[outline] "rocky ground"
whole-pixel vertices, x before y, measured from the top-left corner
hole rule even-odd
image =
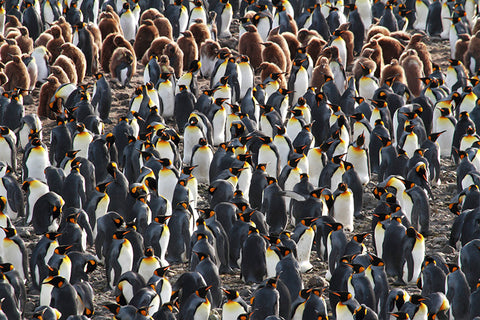
[[[427,239],[426,254],[434,252],[444,254],[447,261],[452,262],[457,261],[458,253],[454,248],[448,246],[448,241],[450,230],[454,217],[448,210],[448,202],[456,192],[456,182],[455,165],[449,160],[443,160],[441,175],[442,184],[433,188],[434,200],[430,200],[431,209],[431,228],[432,234]],[[143,81],[143,67],[139,64],[137,68],[137,74],[132,78],[131,87],[122,89],[112,82],[113,100],[112,99],[111,118],[114,124],[106,125],[106,132],[110,132],[118,118],[127,112],[130,99],[136,86],[141,85]],[[90,282],[95,291],[95,301],[96,305],[94,319],[103,319],[112,317],[108,310],[102,307],[102,304],[115,301],[111,291],[105,291],[106,279],[104,265],[100,266],[90,277]],[[355,220],[355,232],[369,232],[371,220],[370,214],[376,206],[377,201],[373,196],[372,191],[378,181],[373,177],[373,181],[368,184],[365,189],[364,200],[363,218]],[[309,273],[303,275],[306,287],[321,286],[329,284],[324,280],[327,265],[317,257],[316,252],[312,252],[311,260],[314,267]],[[447,40],[429,39],[427,43],[430,49],[433,61],[445,69],[448,64],[449,52],[449,45]],[[239,271],[233,275],[222,275],[223,287],[237,289],[245,299],[249,299],[255,288],[244,284],[240,279]],[[16,225],[20,234],[26,243],[29,253],[33,249],[40,237],[33,233],[31,227],[22,227],[21,223],[17,221]],[[24,313],[25,318],[30,317],[39,300],[38,292],[32,291],[28,283],[28,300]],[[169,278],[172,283],[178,278],[180,274],[189,269],[188,264],[172,266],[169,273]],[[55,124],[53,120],[43,119],[43,126],[44,142],[48,144],[51,130]],[[39,95],[39,88],[32,93],[34,104],[26,106],[26,113],[35,113]],[[207,206],[206,191],[206,185],[201,185],[200,190],[200,196],[199,207]],[[234,49],[238,40],[233,38],[227,40],[222,44]],[[199,83],[200,89],[208,86],[207,81],[201,79]],[[93,77],[88,77],[84,82],[93,84]],[[410,286],[410,292],[419,291],[416,287]],[[371,240],[367,238],[367,245],[372,249]],[[21,165],[21,155],[19,155],[19,162]],[[89,252],[95,253],[90,247]],[[217,310],[219,315],[221,310]]]

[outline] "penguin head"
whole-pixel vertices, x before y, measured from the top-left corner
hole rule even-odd
[[[282,257],[286,257],[287,255],[291,254],[292,251],[287,247],[283,246],[279,246],[277,247]]]
[[[46,238],[53,241],[54,240],[60,236],[61,234],[62,233],[54,232],[47,232],[45,235]]]
[[[166,222],[171,216],[166,216],[158,215],[154,217],[154,221],[157,223],[161,224],[165,224]]]
[[[85,271],[87,274],[92,272],[96,270],[97,265],[97,261],[92,259],[91,259],[87,261],[85,265]]]
[[[362,243],[370,233],[366,232],[368,233],[355,234],[352,239],[356,242],[358,243]]]
[[[200,262],[201,261],[202,261],[210,257],[209,255],[201,252],[194,252],[197,256]]]
[[[102,306],[109,310],[112,314],[116,315],[120,312],[121,306],[121,305],[113,303],[108,303],[110,304],[105,304]]]
[[[318,217],[314,218],[315,217],[308,217],[304,218],[299,222],[303,225],[307,227],[311,227],[313,223],[317,220],[318,220]]]
[[[371,260],[371,264],[372,266],[383,267],[384,265],[384,261],[380,258],[374,255],[370,254],[369,255]]]
[[[436,265],[436,262],[434,258],[430,256],[425,256],[424,263],[423,261],[424,266],[426,266],[430,264],[435,265]]]
[[[124,239],[124,236],[131,231],[122,230],[121,230],[114,232],[114,233],[112,237],[113,239],[118,240]]]
[[[259,234],[259,230],[255,227],[250,225],[249,228],[248,235],[257,234]]]
[[[327,227],[328,225],[332,230],[333,231],[339,231],[343,229],[343,224],[339,223],[326,223]]]
[[[100,184],[95,187],[95,190],[101,193],[106,193],[107,186],[110,184],[111,184],[111,182],[108,182]]]
[[[276,183],[277,183],[277,179],[273,177],[268,176],[266,179],[267,179],[267,184],[270,185]]]
[[[414,294],[410,296],[410,302],[416,305],[418,305],[422,303],[422,302],[428,300],[422,296],[417,294]]]
[[[4,273],[14,270],[14,268],[13,264],[9,263],[3,263],[1,264],[0,265],[0,272],[3,273]]]
[[[55,277],[50,280],[51,281],[45,282],[52,285],[56,288],[62,288],[67,282],[67,280],[63,277],[59,276],[55,276]]]
[[[348,189],[348,185],[345,183],[339,183],[338,187],[338,191],[339,190],[342,192],[346,192]]]
[[[343,303],[351,299],[352,297],[351,293],[350,293],[346,291],[332,291],[334,292],[330,292],[339,298],[342,303]]]
[[[67,218],[67,221],[70,223],[77,224],[77,220],[80,213],[72,213],[74,214],[70,214]]]
[[[164,267],[160,267],[156,269],[155,268],[154,274],[159,277],[161,277],[161,278],[165,276],[167,271],[169,270],[170,266],[166,266]]]
[[[208,293],[212,286],[204,286],[199,288],[197,288],[199,289],[195,292],[197,296],[202,297],[200,298],[206,299]]]
[[[116,214],[112,215],[112,221],[117,228],[118,228],[122,227],[124,223],[124,219],[118,213],[114,213]]]
[[[16,229],[14,228],[6,227],[2,227],[2,228],[5,233],[6,238],[10,238],[14,237],[17,233]]]
[[[354,319],[359,320],[363,320],[367,316],[368,310],[364,305],[359,306],[354,312]]]
[[[224,292],[228,300],[234,300],[238,298],[239,296],[239,292],[233,289],[226,290],[228,289],[222,289]]]
[[[144,255],[147,257],[153,257],[154,255],[154,250],[151,246],[147,246],[149,247],[146,247],[144,251]]]

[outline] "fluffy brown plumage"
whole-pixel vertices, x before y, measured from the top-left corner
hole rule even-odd
[[[72,59],[71,59],[67,56],[62,54],[58,56],[53,65],[61,67],[66,73],[70,81],[68,82],[76,84],[78,83],[77,72],[76,67]]]
[[[50,28],[50,33],[52,34],[53,38],[53,39],[48,42],[46,47],[49,52],[51,53],[52,57],[50,62],[53,63],[60,54],[62,49],[61,48],[62,46],[65,42],[63,37],[61,28],[55,25]]]
[[[302,28],[302,29],[299,30],[297,34],[297,38],[300,43],[300,46],[305,47],[312,38],[319,38],[325,41],[318,32],[314,30],[310,30]]]
[[[261,44],[262,40],[255,26],[251,25],[247,25],[245,28],[247,32],[246,32],[240,37],[238,46],[238,50],[241,55],[247,55],[250,59],[251,64],[254,69],[258,68],[262,62],[262,53],[263,47]]]
[[[140,17],[140,24],[142,24],[147,20],[151,20],[152,22],[155,18],[160,17],[164,17],[162,13],[155,8],[149,8],[142,13]]]
[[[192,25],[189,28],[193,35],[197,44],[197,47],[200,48],[203,43],[204,42],[210,39],[211,39],[211,35],[207,25],[204,23],[202,19],[196,19]]]
[[[272,74],[280,74],[278,81],[279,81],[280,87],[285,88],[287,87],[287,82],[285,76],[285,75],[279,67],[275,64],[268,62],[262,62],[257,70],[258,71],[260,71],[260,78],[262,83]]]
[[[136,56],[138,59],[142,58],[144,54],[148,49],[154,39],[158,37],[158,31],[151,19],[145,19],[142,24],[139,28],[137,32],[133,47],[135,51]]]
[[[464,60],[463,59],[466,52],[467,52],[471,36],[467,34],[460,34],[459,36],[458,34],[458,39],[455,44],[455,59],[458,60],[463,61],[464,65],[466,65]]]
[[[390,63],[391,64],[386,64],[383,69],[381,75],[381,85],[383,85],[387,79],[395,78],[395,81],[398,81],[403,83],[406,84],[405,73],[403,67],[398,63],[400,62],[396,59],[392,59]]]
[[[123,34],[123,33],[120,26],[119,19],[117,20],[118,16],[114,16],[116,15],[116,13],[106,11],[108,12],[103,12],[99,17],[98,27],[101,33],[102,39],[103,42],[109,35],[114,34]],[[109,7],[108,5],[107,8]]]
[[[390,36],[390,31],[386,28],[382,26],[378,26],[378,25],[376,26],[372,26],[368,31],[366,39],[366,42],[369,42],[375,35],[380,34],[384,35],[385,36]]]
[[[315,87],[317,92],[319,91],[325,82],[327,78],[333,78],[333,74],[329,66],[329,62],[328,58],[324,57],[320,57],[316,67],[313,70],[312,77],[310,82],[310,86]]]
[[[77,77],[77,79],[78,83],[82,83],[84,79],[86,72],[86,60],[84,55],[82,51],[71,43],[66,43],[62,45],[61,50],[61,54],[66,56],[72,60],[75,66]]]
[[[170,65],[174,68],[176,77],[178,78],[182,75],[183,65],[183,58],[184,54],[176,42],[171,42],[164,47],[163,54],[165,55],[169,58],[170,62]]]
[[[367,43],[363,46],[362,51],[366,49],[367,48],[373,49],[374,50],[371,55],[370,58],[374,61],[376,65],[375,76],[380,79],[380,74],[383,67],[383,56],[382,49],[378,43],[377,40],[373,39],[368,43]]]
[[[197,44],[193,35],[190,30],[187,30],[181,34],[183,35],[177,39],[177,43],[183,53],[183,69],[187,71],[192,61],[198,60],[198,49]]]
[[[54,75],[50,75],[45,83],[41,86],[39,96],[39,104],[37,109],[37,113],[39,117],[47,117],[51,119],[55,119],[55,114],[51,111],[49,107],[49,103],[51,99],[54,95],[56,91],[61,84],[58,80]]]
[[[50,69],[51,74],[55,76],[59,81],[62,84],[69,83],[70,81],[67,74],[66,73],[61,67],[57,66],[51,66]]]
[[[112,55],[109,68],[111,72],[112,77],[118,79],[119,75],[116,72],[116,68],[123,63],[126,63],[131,65],[132,71],[131,76],[133,76],[136,72],[136,60],[133,53],[128,49],[124,47],[119,47],[117,48],[116,48]]]
[[[292,57],[290,54],[290,50],[287,42],[283,36],[283,35],[279,34],[279,32],[280,28],[278,27],[271,30],[268,36],[267,41],[270,41],[277,44],[281,49],[283,54],[284,54],[286,61],[286,71],[289,71],[291,67],[291,63]],[[262,60],[265,61],[265,59]]]
[[[0,53],[1,61],[5,64],[10,61],[12,60],[12,56],[15,55],[21,56],[21,51],[19,47],[17,45],[15,40],[11,39],[5,39],[5,41],[0,48]]]
[[[47,42],[53,39],[53,37],[50,33],[44,32],[43,32],[37,39],[35,42],[35,47],[44,46],[46,47]]]
[[[297,48],[300,47],[300,43],[295,35],[290,32],[285,32],[281,34],[286,41],[289,49],[290,57],[294,57],[296,52]]]
[[[431,56],[426,45],[423,41],[424,37],[426,37],[422,34],[418,33],[412,36],[406,48],[406,50],[410,49],[414,49],[417,53],[419,57],[423,64],[423,70],[425,75],[427,76],[431,74],[432,72],[432,67]]]
[[[328,42],[324,41],[321,37],[312,37],[308,43],[306,47],[307,53],[311,56],[312,60],[312,61],[316,62],[318,59],[322,50],[324,49],[327,43]]]
[[[414,97],[418,97],[420,95],[422,88],[422,83],[420,79],[422,77],[424,77],[424,68],[423,63],[414,49],[407,49],[401,56],[399,61],[401,65],[405,71],[405,76],[408,87],[410,91]]]
[[[384,64],[388,64],[393,59],[398,59],[405,49],[405,48],[400,41],[392,37],[388,36],[377,35],[372,39],[376,39],[376,40],[382,49],[382,53],[383,59]]]
[[[282,72],[286,72],[287,70],[287,61],[284,53],[281,47],[276,43],[269,41],[266,42],[261,44],[265,47],[264,48],[262,52],[262,61],[264,62],[268,62],[276,64],[282,71]]]
[[[471,59],[477,61],[476,64],[476,69],[478,69],[480,65],[480,31],[477,31],[474,36],[470,39],[467,51],[464,55],[465,66],[471,71],[476,71],[478,70],[473,70],[475,66],[471,66]]]
[[[5,91],[9,91],[15,88],[24,89],[28,90],[30,85],[30,81],[28,72],[27,68],[21,59],[21,55],[13,55],[8,63],[5,64],[5,75],[7,76],[8,80],[4,87]]]
[[[149,57],[153,55],[157,55],[159,58],[163,53],[163,51],[166,45],[172,42],[169,38],[165,37],[157,37],[151,44],[149,48],[145,53],[141,61],[142,64],[145,65],[149,62]]]
[[[20,36],[17,36],[15,39],[22,52],[22,53],[26,53],[28,54],[32,52],[33,50],[33,40],[29,37],[29,33],[27,28],[25,27],[21,27],[18,29],[20,32]]]
[[[158,17],[153,20],[153,22],[157,29],[159,34],[159,37],[166,37],[171,40],[173,40],[173,29],[168,19],[164,17]]]
[[[72,42],[73,38],[72,31],[72,26],[67,22],[63,16],[58,17],[60,18],[53,24],[58,26],[61,28],[61,32],[65,42]]]

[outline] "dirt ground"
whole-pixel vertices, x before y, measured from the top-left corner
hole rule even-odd
[[[448,202],[456,193],[456,184],[455,165],[450,161],[445,159],[442,163],[441,177],[442,185],[433,188],[435,200],[429,202],[432,208],[431,225],[432,235],[427,238],[427,246],[426,253],[439,252],[443,254],[448,262],[455,262],[459,253],[453,248],[448,246],[448,238],[454,217],[448,210]],[[112,83],[113,96],[110,116],[114,124],[106,125],[106,132],[110,131],[117,122],[118,118],[127,112],[130,99],[136,86],[141,85],[143,80],[143,66],[138,64],[136,75],[132,79],[130,88],[120,89],[117,85]],[[100,305],[109,302],[113,302],[114,298],[111,292],[105,292],[106,279],[104,266],[101,265],[90,277],[90,282],[95,292],[95,314],[93,319],[103,319],[112,318],[111,314]],[[355,232],[370,232],[371,214],[377,203],[371,192],[377,182],[373,176],[373,181],[367,185],[364,196],[363,219],[355,221]],[[312,271],[302,276],[306,287],[328,285],[324,278],[327,264],[317,257],[316,252],[312,252],[311,260],[314,267]],[[445,70],[448,64],[449,52],[449,45],[447,40],[429,39],[427,43],[430,49],[432,60]],[[238,273],[233,275],[222,275],[223,287],[228,288],[236,288],[245,299],[250,298],[254,288],[243,283]],[[23,227],[16,223],[19,233],[23,238],[30,253],[40,237],[35,235],[30,227]],[[28,298],[24,315],[26,319],[30,317],[39,300],[38,292],[33,292],[28,284],[27,292]],[[181,273],[188,269],[188,265],[176,265],[170,269],[169,276],[172,283],[176,280]],[[44,119],[43,123],[44,131],[44,142],[48,144],[51,130],[55,124],[52,120]],[[38,104],[39,92],[38,87],[32,94],[35,103],[26,107],[26,113],[34,113]],[[206,186],[201,184],[199,208],[206,204]],[[222,44],[235,48],[237,40],[233,38],[226,41]],[[200,89],[207,87],[207,81],[200,79],[199,84]],[[94,79],[90,77],[85,79],[85,83],[93,84]],[[412,286],[408,288],[411,293],[420,291]],[[369,237],[366,242],[369,248],[373,249]],[[90,247],[88,251],[94,254],[94,250]],[[109,74],[106,79],[110,79]],[[21,165],[21,155],[19,161]],[[219,315],[221,310],[217,310]]]

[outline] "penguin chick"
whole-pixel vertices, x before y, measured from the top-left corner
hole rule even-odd
[[[172,42],[169,38],[162,36],[161,36],[157,38],[151,43],[150,47],[145,53],[142,58],[141,62],[143,65],[147,65],[150,57],[154,55],[158,56],[159,58],[163,53],[163,51],[167,44],[171,43]]]
[[[207,25],[204,23],[202,19],[196,19],[193,24],[189,27],[189,30],[192,34],[195,39],[198,48],[201,48],[202,44],[206,41],[210,39],[211,39],[211,35]]]
[[[59,81],[62,85],[63,84],[69,83],[69,79],[67,75],[60,66],[51,66],[50,69],[51,74],[55,76]]]
[[[29,37],[29,33],[27,28],[25,27],[21,27],[17,29],[20,31],[20,35],[15,38],[16,41],[22,53],[26,53],[28,54],[32,52],[33,50],[33,40]]]
[[[386,27],[375,25],[377,26],[372,26],[368,31],[366,39],[366,43],[370,42],[371,39],[375,36],[379,34],[386,36],[390,36],[390,32]]]
[[[16,55],[21,56],[21,53],[22,54],[20,49],[17,45],[15,40],[11,39],[5,39],[5,42],[1,45],[0,50],[0,56],[2,63],[6,64],[7,63],[12,60],[12,56]]]
[[[270,31],[267,40],[268,41],[275,43],[281,48],[282,52],[284,55],[287,63],[285,71],[289,71],[291,67],[292,54],[290,51],[289,46],[286,40],[283,36],[284,35],[279,33],[280,27],[277,27]],[[266,61],[264,57],[262,61]],[[262,54],[262,58],[264,56],[263,52]]]
[[[5,64],[5,74],[8,79],[7,83],[3,86],[6,91],[14,90],[12,89],[17,88],[28,90],[30,84],[30,80],[27,68],[21,59],[20,55],[13,55],[12,60]]]
[[[261,43],[264,48],[262,51],[262,61],[276,64],[280,69],[283,73],[287,71],[287,60],[284,53],[283,52],[282,48],[276,43],[270,41],[266,41],[268,42]]]
[[[50,62],[51,62],[55,61],[58,56],[61,52],[61,47],[65,42],[65,41],[62,35],[62,29],[58,26],[55,25],[50,28],[50,33],[52,34],[53,38],[53,39],[48,42],[46,46],[47,50],[51,53],[51,58]]]
[[[422,88],[422,83],[420,79],[424,76],[424,70],[422,62],[418,56],[416,50],[410,49],[404,52],[400,58],[400,63],[404,70],[408,70],[405,74],[407,85],[409,89],[413,96],[417,97],[421,94]]]
[[[71,43],[64,43],[61,47],[61,54],[71,59],[75,67],[76,71],[77,79],[78,83],[82,83],[84,79],[86,72],[86,65],[87,65],[85,56],[82,51]]]
[[[171,40],[173,40],[173,28],[170,22],[167,18],[163,17],[156,17],[153,22],[156,27],[160,37],[165,37]]]
[[[379,36],[374,37],[374,38],[382,49],[382,54],[384,63],[388,63],[389,62],[393,59],[397,59],[398,60],[400,56],[404,51],[405,50],[405,46],[398,40],[392,37],[390,37],[378,35]]]
[[[138,30],[136,36],[133,47],[137,58],[143,57],[144,53],[148,50],[153,40],[159,36],[159,33],[152,20],[148,19],[143,21]]]
[[[49,107],[49,103],[51,99],[54,95],[56,91],[60,87],[61,83],[58,80],[54,75],[50,75],[46,80],[46,82],[41,86],[39,96],[39,104],[37,109],[37,113],[39,117],[47,117],[53,120],[55,119],[55,114],[51,111]]]
[[[399,63],[400,62],[396,59],[392,59],[394,60],[391,60],[390,64],[385,65],[382,71],[381,78],[381,85],[383,85],[387,79],[395,78],[395,81],[399,81],[400,82],[406,84],[405,73],[404,69],[403,68]]]
[[[122,86],[127,86],[131,78],[136,72],[136,61],[131,51],[123,47],[118,47],[113,53],[110,63],[109,68],[111,72],[113,78],[117,78],[120,82]]]
[[[146,20],[150,20],[152,21],[157,17],[164,17],[164,16],[158,9],[154,8],[150,8],[143,11],[143,12],[140,17],[140,24],[143,24]]]
[[[412,49],[414,49],[417,53],[420,60],[422,61],[424,74],[427,76],[431,74],[433,69],[432,68],[432,59],[429,51],[426,45],[423,41],[424,37],[426,37],[422,34],[418,33],[412,36],[405,50]]]
[[[379,45],[377,40],[375,39],[371,39],[371,41],[363,46],[362,51],[366,49],[367,48],[373,49],[374,50],[370,57],[375,63],[376,64],[376,68],[374,73],[375,77],[380,78],[380,74],[382,69],[383,69],[383,54],[381,46]]]
[[[253,68],[256,69],[259,67],[262,62],[262,56],[263,46],[261,45],[262,41],[261,37],[257,30],[257,28],[253,25],[246,25],[245,28],[246,32],[240,37],[238,46],[238,50],[241,55],[246,55],[250,58],[250,62]]]
[[[72,42],[73,40],[72,29],[73,31],[71,24],[66,21],[65,17],[61,16],[60,16],[56,22],[53,24],[61,28],[61,33],[65,42]]]
[[[455,44],[455,59],[458,60],[463,61],[465,66],[467,61],[463,59],[465,54],[468,50],[468,48],[471,36],[467,34],[460,34]]]
[[[290,32],[284,32],[280,35],[286,40],[290,54],[290,57],[294,57],[296,52],[297,52],[297,49],[301,46],[299,40],[298,40],[296,35],[295,35]],[[309,53],[308,50],[308,45],[307,48],[307,53]]]
[[[333,80],[333,74],[330,68],[328,58],[324,57],[320,57],[320,58],[317,65],[314,69],[312,74],[312,78],[310,82],[310,86],[317,88],[317,91],[320,90],[323,85],[326,81],[327,78],[332,78]]]
[[[35,48],[42,46],[46,46],[48,42],[49,41],[53,39],[53,37],[50,33],[44,32],[35,40],[34,44]]]
[[[103,12],[99,17],[98,27],[100,30],[102,36],[102,40],[106,40],[105,39],[108,35],[115,34],[122,34],[122,32],[119,21],[116,20],[114,15],[110,12]]]
[[[356,81],[358,82],[358,81],[363,75],[363,69],[362,65],[366,68],[370,69],[372,71],[376,69],[376,63],[371,58],[374,52],[374,50],[370,48],[365,48],[355,62],[352,69],[352,72]]]
[[[182,36],[177,39],[178,48],[179,47],[183,53],[183,70],[186,71],[194,60],[198,60],[198,47],[194,37],[191,31],[187,30],[184,32],[182,32]]]
[[[68,57],[64,55],[59,55],[55,61],[56,62],[52,65],[54,66],[58,66],[63,69],[66,73],[69,79],[69,82],[72,83],[77,84],[78,81],[77,74],[74,62]]]
[[[163,55],[165,55],[169,58],[170,62],[170,65],[174,68],[175,72],[175,76],[178,78],[182,75],[184,54],[177,43],[173,42],[172,42],[168,44],[167,44],[164,49],[163,51]]]

